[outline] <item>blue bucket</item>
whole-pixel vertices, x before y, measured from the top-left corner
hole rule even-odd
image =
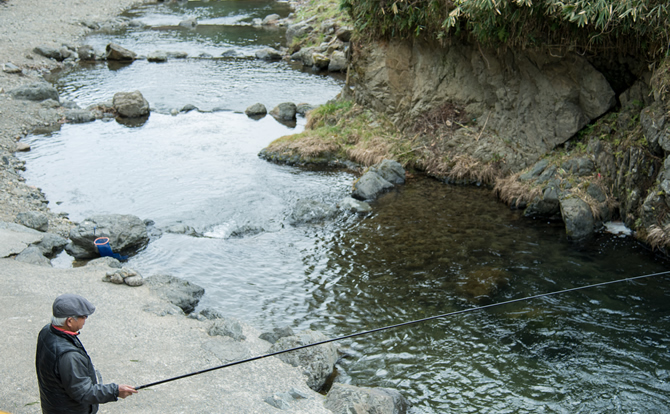
[[[121,261],[125,261],[128,257],[113,252],[109,242],[109,237],[100,237],[94,240],[94,244],[97,250],[101,257],[109,256]]]

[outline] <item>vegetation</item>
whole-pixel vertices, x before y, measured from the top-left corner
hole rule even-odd
[[[655,59],[668,54],[668,44],[670,40],[670,4],[665,0],[412,0],[342,0],[342,8],[350,14],[358,31],[366,37],[379,38],[403,38],[418,37],[443,41],[462,36],[472,37],[481,43],[499,47],[546,47],[595,51],[614,49],[619,53],[644,54]]]

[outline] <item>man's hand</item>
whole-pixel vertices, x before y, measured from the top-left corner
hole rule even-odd
[[[119,385],[118,388],[119,392],[118,397],[124,399],[129,396],[133,394],[138,392],[134,387],[127,385]]]

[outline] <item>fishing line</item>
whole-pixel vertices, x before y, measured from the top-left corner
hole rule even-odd
[[[206,369],[138,386],[134,388],[138,390],[173,381],[201,374],[220,369],[254,361],[290,352],[333,342],[392,329],[457,315],[501,306],[519,302],[571,292],[619,283],[670,274],[670,270],[662,272],[615,280],[560,290],[558,291],[534,295],[502,302],[470,308],[415,320],[356,333],[296,347],[275,352],[237,361]]]

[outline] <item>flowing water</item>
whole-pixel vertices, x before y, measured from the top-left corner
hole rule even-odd
[[[490,303],[669,269],[667,262],[630,239],[603,233],[587,245],[567,241],[561,224],[526,219],[495,200],[487,188],[449,186],[418,175],[372,203],[374,212],[367,217],[343,213],[323,223],[292,225],[291,214],[299,200],[314,200],[333,205],[349,193],[354,176],[346,171],[309,170],[271,164],[259,159],[256,154],[277,137],[303,130],[303,118],[294,126],[282,125],[270,117],[255,121],[238,112],[258,101],[269,107],[287,101],[321,104],[337,95],[343,80],[302,70],[283,62],[270,63],[248,58],[261,46],[282,44],[283,32],[251,27],[247,22],[275,12],[285,17],[289,11],[284,4],[266,1],[176,3],[144,6],[128,14],[150,27],[132,28],[120,33],[92,36],[89,43],[101,49],[111,40],[144,55],[158,49],[214,57],[173,59],[161,65],[140,60],[125,66],[94,65],[64,74],[54,81],[62,96],[84,106],[110,99],[115,92],[139,89],[155,109],[147,121],[137,127],[102,121],[81,125],[65,125],[57,132],[26,137],[33,150],[25,155],[28,182],[43,189],[54,211],[65,211],[75,222],[97,213],[126,213],[153,220],[157,229],[183,222],[206,237],[164,233],[126,264],[144,274],[173,273],[207,289],[200,306],[213,308],[265,330],[288,325],[297,330],[309,328],[338,336]],[[522,302],[343,341],[337,381],[399,389],[413,403],[412,413],[661,413],[670,407],[670,279],[665,276]],[[179,21],[196,16],[202,25],[192,32],[176,27]],[[202,110],[170,116],[170,110],[192,104]],[[55,261],[58,266],[72,266],[72,259],[65,255]],[[236,58],[217,57],[234,49]]]

